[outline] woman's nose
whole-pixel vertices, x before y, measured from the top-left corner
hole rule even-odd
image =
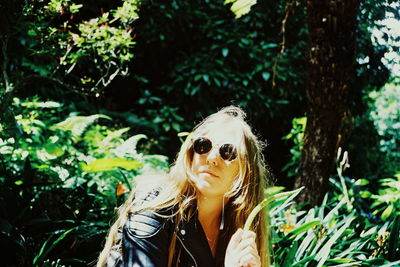
[[[216,166],[218,162],[217,163],[218,159],[218,149],[213,149],[215,148],[211,149],[209,153],[208,152],[207,157],[206,159],[208,164],[211,164]]]

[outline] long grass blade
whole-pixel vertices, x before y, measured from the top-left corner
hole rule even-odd
[[[400,242],[399,238],[400,232],[400,212],[395,218],[391,228],[388,245],[388,259],[391,261],[393,261],[397,259],[396,256],[396,252],[399,247],[400,250]]]
[[[345,222],[343,226],[330,238],[317,254],[315,258],[319,261],[317,267],[319,267],[323,266],[329,255],[332,246],[336,241],[343,233],[349,226],[354,219],[355,219],[354,215],[354,211],[349,217],[347,217]]]
[[[41,248],[39,252],[36,256],[33,261],[33,263],[34,267],[37,263],[41,263],[52,249],[62,240],[71,232],[76,228],[74,227],[62,233],[54,242],[50,243],[50,242],[55,234],[54,232],[45,242]]]
[[[273,201],[284,197],[290,196],[288,199],[289,201],[295,197],[304,187],[301,187],[301,188],[291,191],[280,193],[265,199],[254,208],[247,219],[245,223],[244,230],[249,230],[252,223],[255,218],[256,215],[267,205]]]

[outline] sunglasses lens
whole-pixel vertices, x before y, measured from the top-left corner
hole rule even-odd
[[[199,154],[203,154],[207,153],[211,150],[212,146],[212,144],[210,140],[206,138],[199,138],[194,141],[194,145],[193,146],[194,152],[198,153]]]
[[[236,150],[232,144],[225,144],[220,147],[220,153],[221,157],[225,160],[227,160],[231,161],[235,159],[237,155]]]

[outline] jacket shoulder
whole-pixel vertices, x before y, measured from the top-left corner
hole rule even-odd
[[[126,230],[135,237],[140,238],[145,238],[153,236],[157,234],[165,225],[168,219],[160,216],[154,212],[150,210],[145,210],[135,213],[131,213],[128,215],[128,219],[125,225]]]
[[[166,229],[167,225],[171,220],[170,216],[172,213],[171,209],[167,209],[157,210],[144,209],[133,213],[129,213],[127,220],[125,224],[125,229],[130,234],[137,238],[147,238],[155,235],[162,229]],[[145,203],[145,202],[153,200],[159,193],[159,190],[155,190],[143,195],[139,195],[137,198],[139,206]]]

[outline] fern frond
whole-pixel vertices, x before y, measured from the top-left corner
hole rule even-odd
[[[111,120],[111,118],[105,115],[99,114],[94,114],[96,115],[86,116],[74,116],[70,117],[63,121],[58,123],[51,127],[53,129],[51,130],[59,129],[65,131],[70,131],[72,134],[73,141],[76,143],[80,138],[83,133],[88,126],[94,123],[97,119],[102,118],[103,118]]]

